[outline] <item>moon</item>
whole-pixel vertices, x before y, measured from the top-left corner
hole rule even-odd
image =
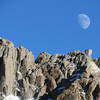
[[[90,19],[88,15],[84,14],[79,14],[78,17],[78,22],[80,26],[82,29],[86,29],[89,28],[90,24]]]

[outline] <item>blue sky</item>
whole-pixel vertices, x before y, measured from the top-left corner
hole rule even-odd
[[[70,51],[76,50],[80,50],[82,51],[89,48],[93,49],[94,53],[94,57],[99,57],[100,55],[100,49],[99,45],[100,41],[100,10],[100,0],[0,0],[0,36],[8,39],[14,42],[15,46],[23,45],[26,49],[27,48],[32,51],[35,56],[36,56],[41,52],[45,51],[52,54],[60,53],[61,54],[65,54],[69,52]],[[86,30],[82,29],[79,25],[77,19],[77,15],[81,13],[85,13],[86,14],[90,17],[91,23],[90,27]]]

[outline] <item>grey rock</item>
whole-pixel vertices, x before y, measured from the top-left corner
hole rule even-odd
[[[3,95],[9,95],[11,94],[22,97],[22,100],[26,100],[30,98],[34,98],[34,100],[46,100],[50,99],[55,100],[100,100],[100,60],[99,58],[95,59],[92,59],[92,50],[90,49],[83,52],[79,51],[79,50],[71,52],[65,55],[60,54],[52,55],[45,52],[41,53],[40,54],[36,59],[34,62],[34,57],[31,51],[21,46],[17,48],[15,47],[14,47],[13,43],[5,39],[1,38],[0,39],[0,95],[1,93],[0,98],[4,98]]]

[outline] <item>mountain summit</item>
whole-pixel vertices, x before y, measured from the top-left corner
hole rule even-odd
[[[52,55],[45,52],[40,53],[40,55],[34,61],[34,55],[33,57],[32,52],[25,48],[21,46],[17,48],[16,47],[15,48],[13,43],[9,41],[2,38],[0,38],[0,100],[4,100],[5,96],[14,95],[12,96],[17,96],[22,100],[72,100],[100,100],[100,58],[94,59],[92,59],[92,50],[90,49],[83,52],[81,52],[78,50],[69,53],[65,55],[60,54]]]

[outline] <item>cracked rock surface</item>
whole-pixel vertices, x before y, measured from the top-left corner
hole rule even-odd
[[[45,52],[40,53],[40,55],[34,61],[34,57],[31,51],[21,46],[19,47],[15,47],[13,43],[9,41],[2,38],[0,38],[0,97],[3,98],[3,95],[8,95],[13,94],[13,95],[21,97],[21,100],[26,100],[29,98],[34,98],[34,100],[100,100],[100,58],[94,59],[90,56],[92,56],[92,50],[90,49],[83,52],[80,52],[79,50],[71,52],[65,55],[60,54],[52,55]]]

